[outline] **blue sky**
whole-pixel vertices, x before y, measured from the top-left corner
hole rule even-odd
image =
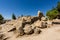
[[[13,12],[17,17],[21,15],[27,15],[36,16],[37,15],[37,11],[40,10],[42,13],[43,11],[44,16],[48,10],[52,9],[52,7],[56,7],[58,1],[60,1],[60,0],[0,0],[0,14],[2,14],[3,15],[5,19],[11,19],[11,16]]]

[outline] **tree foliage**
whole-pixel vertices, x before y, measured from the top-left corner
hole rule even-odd
[[[15,21],[16,17],[13,13],[12,15],[12,19],[14,19]]]
[[[57,3],[57,9],[59,13],[60,11],[60,2]]]
[[[2,15],[0,13],[0,24],[3,24],[4,23],[4,19]]]
[[[0,13],[0,20],[3,20],[4,19],[2,15]]]
[[[58,2],[57,5],[57,7],[52,9],[52,10],[47,11],[46,15],[49,19],[53,19],[57,18],[57,14],[58,15],[60,15],[60,2]],[[60,17],[60,16],[58,16],[59,19]]]
[[[57,18],[58,11],[56,9],[52,9],[52,10],[47,11],[46,16],[51,20]]]

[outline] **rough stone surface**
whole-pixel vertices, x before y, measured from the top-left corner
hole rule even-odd
[[[41,32],[40,28],[36,27],[35,26],[34,32],[35,34],[39,34]]]
[[[10,32],[17,30],[15,29],[17,28],[12,28],[12,29],[7,32]]]
[[[41,28],[47,28],[47,22],[43,21],[41,23]]]
[[[46,21],[46,17],[42,17],[41,19],[42,21]]]
[[[20,35],[20,36],[24,35],[24,31],[22,27],[21,26],[18,30],[18,31]]]
[[[24,32],[27,34],[32,34],[33,32],[32,26],[28,24],[26,24],[24,28]]]

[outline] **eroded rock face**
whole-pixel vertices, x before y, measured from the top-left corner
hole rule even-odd
[[[27,24],[26,24],[24,28],[23,27],[25,34],[32,34],[34,32],[31,25]]]
[[[0,34],[0,40],[4,39],[3,38],[3,34]]]
[[[34,33],[37,34],[39,34],[41,32],[40,28],[36,27],[34,29]]]
[[[20,36],[24,35],[24,31],[22,27],[21,26],[18,30],[18,32],[20,35]]]
[[[41,27],[41,22],[42,21],[38,20],[36,21],[31,25],[33,28],[36,27]]]
[[[41,19],[42,21],[46,21],[47,20],[46,17],[42,17]]]
[[[41,28],[47,28],[47,22],[43,21],[41,23]]]
[[[0,40],[4,40],[5,36],[4,34],[0,34]]]
[[[12,29],[7,32],[10,32],[17,30],[15,29],[17,28],[12,28]]]
[[[33,17],[31,20],[32,24],[33,23],[39,19],[38,17]]]
[[[26,21],[22,20],[17,20],[17,22],[12,26],[15,26],[17,30],[21,27],[25,26],[22,24]]]

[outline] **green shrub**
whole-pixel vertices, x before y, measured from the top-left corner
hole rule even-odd
[[[52,9],[52,10],[47,11],[46,16],[51,20],[57,18],[58,11],[56,9]]]

